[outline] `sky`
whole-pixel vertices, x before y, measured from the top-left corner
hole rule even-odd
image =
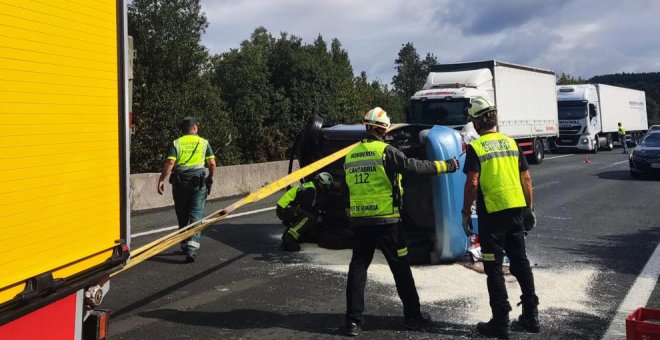
[[[306,43],[312,43],[320,34],[328,44],[333,38],[337,38],[348,53],[355,74],[366,71],[368,78],[389,84],[395,72],[394,62],[401,47],[411,41],[422,59],[428,52],[433,53],[440,63],[450,63],[496,59],[502,61],[553,70],[556,74],[565,73],[586,78],[596,75],[624,72],[660,72],[660,0],[510,0],[506,1],[472,0],[468,1],[420,0],[202,0],[202,9],[210,22],[202,42],[213,54],[226,52],[233,48],[239,48],[241,41],[248,39],[256,27],[263,26],[277,39],[282,31],[300,37]]]

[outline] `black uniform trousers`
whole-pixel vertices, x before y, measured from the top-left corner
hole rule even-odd
[[[354,322],[360,325],[364,322],[363,313],[365,308],[364,299],[364,293],[367,277],[367,271],[378,245],[387,261],[395,280],[397,292],[404,306],[404,317],[409,318],[417,318],[421,317],[419,298],[407,256],[407,251],[404,231],[400,223],[389,224],[360,226],[354,227],[354,243],[352,257],[348,274],[346,295],[347,301],[347,309],[346,316],[347,322]]]
[[[511,309],[509,302],[502,269],[503,259],[506,253],[510,260],[510,271],[516,278],[521,288],[522,294],[521,301],[537,301],[533,276],[529,261],[526,253],[525,236],[523,226],[522,208],[513,208],[490,214],[486,213],[479,214],[479,237],[483,259],[484,269],[487,276],[487,284],[491,308],[494,319],[501,319],[508,318],[508,314]]]

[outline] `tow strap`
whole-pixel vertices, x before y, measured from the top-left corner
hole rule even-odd
[[[177,244],[209,226],[221,221],[234,211],[239,208],[251,203],[259,201],[273,194],[323,168],[344,156],[359,143],[354,143],[338,151],[273,182],[261,188],[229,206],[214,212],[204,218],[176,231],[131,251],[131,257],[123,268],[111,274],[113,277],[118,274],[141,263],[146,260]]]

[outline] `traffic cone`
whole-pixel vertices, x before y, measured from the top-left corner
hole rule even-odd
[[[585,155],[583,162],[586,164],[589,164],[590,163],[590,159],[589,159],[588,155]]]

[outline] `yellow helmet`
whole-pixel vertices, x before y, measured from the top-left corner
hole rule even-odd
[[[386,129],[390,127],[390,119],[388,116],[386,111],[379,107],[369,110],[365,115],[363,123],[366,125],[371,125],[377,127]]]
[[[497,110],[487,98],[483,97],[475,97],[470,100],[468,107],[467,114],[470,118],[475,119],[481,117],[483,114]]]

